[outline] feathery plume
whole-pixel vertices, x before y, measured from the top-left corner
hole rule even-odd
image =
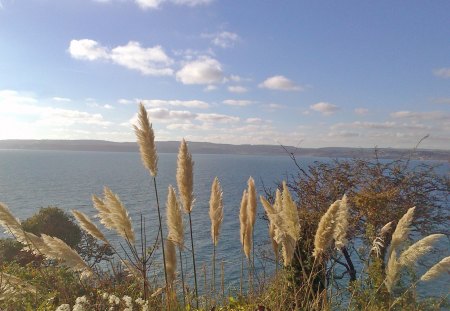
[[[380,230],[379,235],[375,237],[374,241],[373,239],[372,247],[370,251],[375,253],[377,257],[380,257],[381,253],[381,249],[385,247],[385,237],[386,235],[390,230],[393,222],[391,221],[383,226]]]
[[[148,117],[147,112],[144,105],[140,102],[140,110],[138,114],[138,125],[140,126],[133,125],[138,142],[140,150],[141,157],[143,164],[150,172],[153,177],[156,177],[157,173],[157,167],[158,157],[156,149],[155,141],[155,137],[152,125],[149,121]]]
[[[450,256],[443,258],[440,262],[431,267],[420,279],[422,281],[429,281],[437,277],[446,273],[450,273]]]
[[[106,206],[110,212],[109,218],[111,221],[111,227],[113,227],[119,235],[121,235],[124,239],[128,239],[132,243],[134,243],[135,237],[132,224],[131,219],[126,209],[117,194],[113,193],[109,188],[105,186],[104,189],[104,195],[105,197],[104,202]]]
[[[192,159],[192,156],[188,150],[187,144],[184,138],[180,144],[177,162],[177,175],[176,173],[177,184],[181,201],[184,209],[186,213],[190,214],[192,210],[194,201],[193,190],[193,167],[194,163]]]
[[[336,221],[335,228],[333,233],[333,237],[335,241],[335,245],[336,249],[341,250],[347,243],[347,239],[346,239],[349,222],[348,220],[349,216],[349,209],[347,200],[347,196],[345,195],[342,197],[340,205],[336,215]]]
[[[319,222],[317,230],[315,235],[313,256],[317,257],[324,253],[325,250],[332,244],[333,240],[333,234],[335,226],[336,215],[338,210],[340,206],[341,200],[337,200],[332,204],[330,206],[326,212],[321,218]]]
[[[247,190],[244,190],[243,193],[241,202],[240,207],[239,219],[240,221],[240,240],[243,247],[244,247],[245,242],[245,238],[247,227],[248,216],[247,207],[248,197]]]
[[[392,252],[397,250],[402,243],[406,240],[410,231],[410,226],[412,222],[414,213],[415,207],[412,207],[404,214],[398,222],[398,223],[395,230],[392,235],[391,243],[389,253],[389,259],[391,256]]]
[[[220,183],[217,177],[215,177],[211,188],[210,205],[209,214],[211,221],[211,235],[213,243],[217,246],[220,230],[221,225],[223,220],[223,194]]]
[[[280,213],[283,223],[286,227],[285,233],[289,235],[293,239],[294,243],[298,241],[300,234],[300,226],[298,212],[296,205],[292,198],[286,183],[287,182],[283,181],[282,204],[282,209]]]
[[[296,241],[290,236],[286,236],[282,243],[282,254],[283,258],[284,266],[286,266],[290,265],[294,256],[295,249],[296,245]]]
[[[13,216],[6,204],[0,202],[0,225],[4,227],[5,229],[5,233],[13,233],[14,235],[14,231],[21,230],[21,226],[20,221]]]
[[[273,207],[263,196],[260,196],[260,200],[265,210],[269,220],[269,235],[272,246],[273,249],[275,254],[279,254],[278,253],[279,246],[278,243],[275,239],[275,235],[276,233],[277,227],[275,223],[275,218],[279,215],[275,215],[277,214],[276,207],[276,202]]]
[[[400,265],[405,266],[413,266],[417,262],[419,258],[427,253],[432,250],[434,243],[441,238],[446,236],[443,234],[432,234],[420,240],[413,244],[406,250],[400,255],[398,261]]]
[[[74,250],[63,241],[58,238],[42,234],[42,238],[48,248],[44,254],[47,258],[60,260],[64,261],[65,265],[70,269],[74,271],[82,271],[82,275],[87,276],[91,276],[92,272],[90,268],[84,261],[76,251]]]
[[[395,250],[393,250],[390,255],[386,268],[386,274],[385,285],[389,293],[392,293],[392,290],[394,286],[397,282],[399,277],[399,264],[397,259],[397,255]]]
[[[100,219],[100,221],[105,227],[106,228],[110,230],[114,230],[114,225],[112,220],[110,216],[112,213],[107,206],[104,201],[97,196],[96,195],[92,195],[92,200],[94,208],[98,211],[98,213],[96,217]]]
[[[77,220],[81,228],[87,232],[87,233],[96,238],[108,244],[110,244],[109,243],[106,238],[103,234],[98,228],[90,219],[87,215],[80,211],[74,210],[72,210],[72,213]]]
[[[165,253],[166,260],[166,264],[168,283],[172,284],[173,286],[173,283],[176,277],[176,252],[175,245],[170,239],[166,239],[165,243],[165,247],[166,255]]]
[[[167,202],[166,203],[167,213],[168,239],[178,245],[179,249],[183,249],[184,245],[184,229],[182,216],[181,212],[176,195],[175,190],[172,185],[169,185],[168,190]]]
[[[252,177],[249,177],[247,184],[248,186],[248,192],[247,190],[248,196],[248,202],[247,206],[248,210],[248,215],[249,223],[251,227],[251,231],[253,232],[253,228],[256,220],[256,211],[257,205],[256,194],[256,190],[254,180]]]

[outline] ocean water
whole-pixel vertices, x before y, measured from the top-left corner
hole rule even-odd
[[[158,227],[155,195],[152,182],[148,173],[143,167],[138,153],[102,152],[0,150],[0,201],[6,203],[17,218],[24,219],[36,213],[40,207],[57,206],[65,210],[77,209],[91,216],[95,214],[91,201],[91,194],[101,195],[105,185],[117,193],[129,211],[134,223],[136,233],[139,233],[140,215],[144,215],[146,222],[147,240],[151,241],[155,238]],[[200,291],[203,287],[204,273],[210,276],[212,249],[208,211],[211,183],[216,175],[219,179],[223,188],[224,218],[216,254],[218,287],[220,280],[220,262],[224,265],[226,290],[239,289],[241,259],[239,233],[239,211],[242,192],[246,187],[247,180],[251,175],[255,179],[258,194],[264,194],[264,187],[276,188],[276,183],[291,177],[297,170],[293,162],[286,156],[205,155],[194,153],[194,191],[196,199],[192,214],[197,266]],[[157,185],[164,218],[165,204],[168,184],[176,185],[176,154],[159,154]],[[255,233],[256,250],[270,250],[266,221],[262,220],[263,210],[259,204]],[[257,259],[256,264],[260,277],[273,271],[273,263]],[[316,161],[330,161],[323,158],[298,158],[300,165],[306,166]],[[191,255],[185,252],[183,263],[189,274],[192,270]],[[185,218],[186,246],[190,249],[190,241],[186,225],[189,219]],[[422,284],[422,292],[433,292],[433,288],[426,284]],[[109,238],[119,243],[114,234],[104,230]],[[440,173],[449,173],[449,165],[445,164]]]

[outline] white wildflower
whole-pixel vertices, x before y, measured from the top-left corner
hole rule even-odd
[[[139,305],[144,305],[142,304],[146,303],[146,301],[139,297],[140,298],[138,298],[134,301]]]
[[[112,295],[109,296],[109,304],[114,305],[112,304],[118,305],[120,302],[120,298],[112,294]]]
[[[70,305],[68,304],[63,304],[59,306],[56,310],[57,311],[70,311]]]
[[[106,300],[109,298],[109,294],[105,292],[102,294],[102,298]]]

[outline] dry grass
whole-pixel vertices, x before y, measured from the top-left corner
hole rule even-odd
[[[141,157],[143,164],[149,171],[152,176],[156,177],[158,170],[157,166],[158,158],[155,141],[155,137],[153,129],[148,117],[147,112],[144,105],[140,102],[138,117],[138,126],[133,125],[138,142],[140,150]]]

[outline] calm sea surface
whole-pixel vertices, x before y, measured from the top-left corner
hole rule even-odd
[[[65,210],[77,209],[91,216],[95,214],[91,202],[91,194],[101,195],[104,184],[118,194],[130,213],[134,221],[136,234],[138,232],[140,215],[144,215],[147,221],[146,225],[149,241],[156,237],[157,223],[156,201],[149,175],[143,167],[138,153],[99,152],[32,151],[0,150],[0,201],[7,204],[15,216],[22,220],[36,213],[40,207],[57,206]],[[287,156],[201,155],[196,153],[193,157],[195,162],[194,171],[194,191],[196,199],[192,216],[198,270],[203,271],[203,266],[209,276],[211,269],[210,259],[212,252],[208,211],[211,184],[215,176],[219,177],[224,193],[224,218],[217,250],[218,262],[224,261],[225,283],[228,289],[238,288],[241,262],[238,217],[241,197],[249,175],[254,177],[259,195],[264,193],[263,186],[274,188],[278,182],[297,172],[295,165]],[[159,158],[157,182],[160,200],[164,208],[168,184],[176,185],[176,154],[160,154]],[[255,243],[262,249],[269,250],[267,224],[258,217],[255,230]],[[268,274],[273,270],[273,265],[260,261],[256,263],[262,276],[264,265]],[[311,158],[298,158],[300,165],[306,166],[316,160],[327,161],[327,159]],[[190,258],[187,253],[183,261],[187,270],[191,270]],[[448,174],[450,165],[444,163],[440,173]],[[186,246],[190,245],[190,238],[186,235]],[[262,216],[263,211],[260,205],[258,215]],[[432,289],[422,284],[427,292]],[[217,264],[217,273],[220,273],[220,264]],[[109,238],[114,239],[114,235],[110,233]],[[203,273],[199,279],[203,279]]]

